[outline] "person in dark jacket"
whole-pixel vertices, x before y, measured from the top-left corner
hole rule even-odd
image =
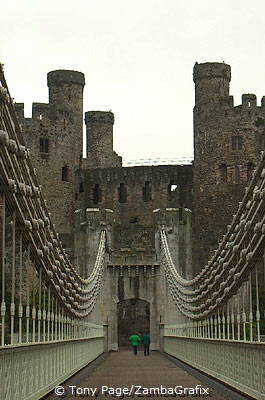
[[[144,354],[145,356],[149,356],[149,351],[151,340],[149,334],[145,333],[143,337],[142,338],[142,342],[144,346]]]

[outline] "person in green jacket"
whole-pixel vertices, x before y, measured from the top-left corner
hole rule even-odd
[[[136,334],[132,334],[129,339],[131,343],[131,347],[132,345],[134,355],[137,355],[137,348],[138,346],[141,342],[141,338]]]

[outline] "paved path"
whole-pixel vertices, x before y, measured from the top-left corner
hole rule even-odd
[[[163,398],[206,399],[223,400],[228,399],[214,389],[208,388],[206,384],[201,382],[184,370],[180,368],[173,362],[158,352],[151,352],[150,357],[144,357],[143,352],[139,352],[136,357],[129,351],[111,352],[106,360],[99,365],[89,376],[84,376],[81,382],[72,381],[69,379],[64,386],[67,394],[63,397],[69,399],[83,398],[112,400],[115,399],[126,399],[133,398],[137,399],[144,398]],[[177,385],[179,393],[172,396],[151,395],[152,388],[161,388],[161,386],[173,390]],[[135,395],[119,396],[119,390],[116,397],[113,394],[113,390],[119,388],[130,391],[133,385],[135,385],[133,389]],[[189,393],[183,396],[183,387],[195,390],[197,384],[197,395]],[[88,389],[97,390],[97,394],[87,393]],[[53,394],[48,397],[50,399],[58,399],[59,397]],[[209,395],[203,394],[203,388],[211,394]],[[71,389],[68,385],[74,385],[78,387]],[[108,387],[109,392],[101,393]],[[137,386],[142,386],[138,391]],[[139,396],[136,392],[139,391]]]

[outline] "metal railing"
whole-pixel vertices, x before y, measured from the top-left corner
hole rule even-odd
[[[193,161],[193,157],[181,156],[183,157],[177,156],[171,156],[173,157],[163,158],[146,158],[131,160],[132,159],[127,159],[123,160],[123,165],[124,167],[143,166],[149,166],[170,165],[191,165]]]
[[[265,399],[265,344],[262,340],[265,334],[265,265],[264,261],[265,241],[265,154],[262,152],[260,162],[246,191],[245,195],[224,236],[213,256],[199,274],[189,280],[183,278],[174,264],[169,247],[166,233],[163,226],[160,231],[161,246],[160,261],[166,277],[167,287],[177,308],[176,315],[177,324],[164,326],[164,347],[165,351],[201,370],[233,386],[237,389],[257,399]]]

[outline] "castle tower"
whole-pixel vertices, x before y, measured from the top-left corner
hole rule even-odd
[[[194,67],[193,77],[195,84],[195,106],[199,106],[213,102],[219,102],[220,100],[229,96],[229,85],[231,78],[231,70],[230,66],[224,63],[206,63],[200,64],[196,63]]]
[[[210,256],[212,250],[216,248],[233,216],[244,193],[244,189],[251,178],[253,170],[259,159],[259,150],[257,144],[257,115],[263,115],[260,128],[264,130],[264,112],[262,107],[256,107],[256,95],[243,95],[243,104],[236,107],[233,106],[233,97],[229,95],[229,85],[231,77],[231,70],[229,65],[222,63],[206,63],[200,64],[196,63],[194,67],[195,96],[194,119],[194,201],[193,240],[193,257],[196,272],[205,265]]]
[[[52,71],[47,74],[47,83],[49,90],[49,115],[51,120],[56,120],[56,124],[61,124],[61,132],[66,140],[65,134],[67,131],[69,149],[71,149],[67,156],[71,157],[70,164],[74,165],[78,165],[82,157],[83,137],[82,133],[83,129],[83,90],[85,83],[85,78],[83,73],[75,71],[65,70],[55,70],[57,71]]]
[[[89,167],[98,168],[104,168],[117,166],[121,166],[121,160],[113,150],[113,132],[114,116],[112,112],[98,111],[89,111],[85,113],[86,134],[87,144],[87,161]]]
[[[54,187],[51,194],[49,189],[49,195],[47,199],[52,208],[56,207],[55,215],[56,215],[57,228],[66,247],[70,247],[73,239],[72,231],[73,227],[73,219],[75,196],[75,188],[74,175],[75,171],[79,166],[82,159],[83,145],[83,90],[85,83],[85,78],[83,73],[75,71],[63,70],[56,70],[48,73],[47,78],[47,82],[49,90],[49,118],[51,123],[55,123],[56,131],[54,136],[51,140],[52,151],[49,162],[49,173],[53,172],[53,177]],[[52,197],[54,205],[51,205],[50,196]]]
[[[49,104],[33,103],[32,110],[32,118],[23,118],[22,112],[23,108],[21,104],[16,107],[19,112],[20,119],[22,123],[26,143],[30,150],[33,164],[37,171],[37,175],[42,188],[42,192],[52,215],[54,223],[64,245],[70,252],[73,242],[74,213],[76,196],[74,177],[75,171],[79,166],[82,158],[83,136],[83,90],[85,83],[84,74],[76,71],[56,70],[48,73],[47,80],[49,91]]]
[[[58,110],[71,112],[71,111],[82,116],[83,114],[83,90],[85,83],[85,78],[83,73],[77,71],[65,70],[57,70],[47,73],[47,83],[49,90],[49,102],[50,106],[54,106]]]

